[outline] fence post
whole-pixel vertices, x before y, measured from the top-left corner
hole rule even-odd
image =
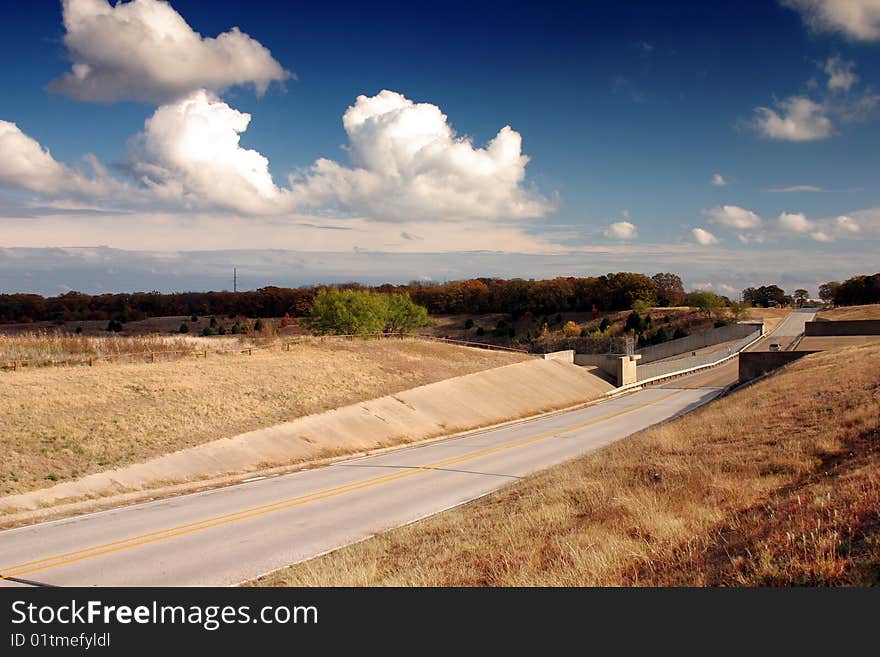
[[[154,352],[150,352],[150,362],[153,363],[155,362],[155,354]]]
[[[207,358],[207,349],[205,349],[203,353],[203,356],[206,361]]]
[[[17,371],[17,361],[15,360],[13,360],[13,371]]]
[[[93,366],[93,358],[91,355],[89,358],[89,365],[90,367]]]

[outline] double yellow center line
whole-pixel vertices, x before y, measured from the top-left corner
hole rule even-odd
[[[261,516],[385,484],[497,453],[531,444],[606,421],[660,402],[681,392],[677,390],[658,398],[617,412],[560,429],[474,452],[461,456],[420,466],[415,466],[411,469],[284,500],[165,529],[28,562],[8,566],[0,570],[0,579],[14,578],[154,543]]]

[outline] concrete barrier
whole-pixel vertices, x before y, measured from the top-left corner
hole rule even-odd
[[[60,483],[48,488],[0,498],[0,513],[37,508],[76,499],[132,490],[144,490],[164,485],[262,469],[404,444],[506,422],[584,403],[601,397],[612,389],[612,385],[600,377],[574,365],[557,359],[536,359],[452,378],[382,397],[295,419],[289,422],[214,441],[157,457],[145,462],[89,475],[78,480]]]
[[[696,334],[636,350],[642,357],[640,365],[644,366],[649,363],[682,354],[695,351],[716,344],[745,338],[760,328],[763,334],[763,322],[746,322],[732,324]]]
[[[574,357],[574,364],[581,366],[595,366],[612,376],[617,377],[618,362],[621,356],[614,354],[578,354],[576,353]]]
[[[543,360],[560,360],[569,363],[575,363],[575,350],[562,350],[543,354]]]
[[[618,387],[636,382],[637,378],[637,364],[641,355],[624,356],[612,354],[574,354],[574,364],[581,366],[595,366],[614,377]]]
[[[766,374],[806,355],[819,352],[813,351],[780,351],[778,352],[740,352],[739,357],[739,382],[742,383]]]
[[[822,320],[820,321],[811,321],[805,323],[805,336],[849,336],[880,335],[880,320]]]

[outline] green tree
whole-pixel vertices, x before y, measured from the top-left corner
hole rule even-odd
[[[793,299],[798,307],[803,307],[803,304],[808,300],[809,296],[809,292],[805,289],[796,289],[793,294]]]
[[[696,308],[703,312],[710,317],[715,310],[725,306],[724,300],[719,296],[712,292],[704,290],[694,290],[687,295],[687,304],[691,307]]]
[[[415,304],[407,294],[383,295],[385,299],[385,330],[394,333],[408,333],[427,324],[428,320],[427,310],[422,306]]]
[[[179,328],[179,333],[184,334],[189,332],[189,326],[186,322],[182,322]]]

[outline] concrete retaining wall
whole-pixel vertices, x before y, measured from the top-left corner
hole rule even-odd
[[[278,425],[215,441],[155,458],[146,462],[87,476],[76,481],[64,482],[42,490],[0,498],[0,511],[36,508],[83,497],[91,497],[128,490],[143,490],[170,483],[176,483],[291,464],[336,455],[356,453],[474,429],[571,406],[598,398],[614,388],[611,384],[585,369],[563,361],[536,359],[449,379],[391,395],[300,418]]]
[[[575,354],[574,359],[574,364],[581,366],[595,366],[607,373],[613,376],[617,376],[618,361],[621,356],[612,354]]]
[[[814,351],[782,351],[778,352],[740,352],[739,357],[739,383],[745,382],[768,373],[800,358],[811,353],[819,353]]]
[[[640,365],[644,365],[655,361],[698,350],[712,345],[739,339],[746,337],[759,328],[763,331],[763,323],[737,323],[713,329],[709,331],[669,341],[637,350],[636,353],[642,356]]]
[[[819,321],[805,322],[805,336],[847,336],[880,335],[880,320],[823,320]]]
[[[553,352],[543,354],[543,360],[560,360],[564,362],[571,363],[575,362],[575,350],[565,350]]]

